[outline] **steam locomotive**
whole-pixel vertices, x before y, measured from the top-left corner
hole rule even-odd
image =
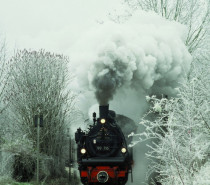
[[[131,173],[132,175],[132,165],[133,161],[132,148],[128,148],[127,142],[130,142],[129,139],[125,139],[124,135],[121,129],[117,123],[116,115],[114,111],[109,110],[109,104],[104,106],[99,106],[99,118],[96,119],[96,112],[93,113],[93,123],[86,132],[78,128],[75,134],[75,140],[77,144],[77,157],[78,167],[80,174],[81,182],[85,185],[96,185],[100,184],[121,185],[125,185],[128,179],[128,174]]]

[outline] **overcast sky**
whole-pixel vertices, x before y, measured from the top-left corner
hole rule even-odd
[[[111,12],[120,5],[120,0],[0,0],[0,31],[1,35],[5,36],[10,49],[14,48],[18,49],[23,48],[28,48],[35,49],[44,48],[51,51],[67,54],[69,50],[75,42],[84,32],[98,21],[105,20],[109,12]]]

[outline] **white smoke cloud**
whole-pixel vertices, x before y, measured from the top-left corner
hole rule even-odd
[[[176,94],[176,88],[188,71],[191,61],[191,57],[184,43],[186,36],[186,30],[185,26],[175,22],[168,21],[152,12],[142,12],[137,12],[123,23],[119,24],[110,21],[95,26],[84,35],[80,39],[71,54],[71,60],[74,64],[76,74],[78,80],[74,89],[81,93],[80,100],[77,105],[82,109],[83,113],[87,113],[90,121],[92,120],[92,113],[96,112],[98,117],[98,104],[105,104],[109,102],[110,108],[118,113],[133,119],[137,124],[148,107],[145,97],[147,95],[156,94],[160,95],[165,94],[172,96]],[[145,145],[150,143],[146,142],[140,144],[134,148],[134,157],[135,161],[134,174],[134,183],[127,183],[137,185],[144,184],[145,178],[150,162],[146,159],[145,154],[148,149]],[[142,133],[143,129],[140,125],[137,131]]]
[[[108,21],[103,24],[99,24],[86,33],[78,42],[72,54],[72,60],[76,65],[76,72],[78,77],[79,87],[84,91],[93,91],[99,104],[106,104],[115,97],[119,102],[119,97],[122,97],[123,92],[133,91],[135,95],[131,97],[125,97],[132,102],[141,103],[135,100],[142,100],[142,96],[149,94],[168,94],[169,96],[175,94],[175,89],[186,73],[189,69],[191,57],[184,43],[186,30],[185,26],[175,22],[168,21],[152,12],[145,12],[141,11],[136,13],[126,21],[120,24]],[[114,107],[117,104],[114,99]]]

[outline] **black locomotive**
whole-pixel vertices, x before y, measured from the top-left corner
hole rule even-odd
[[[132,174],[132,166],[133,160],[132,149],[127,147],[127,142],[121,129],[117,123],[116,119],[116,115],[114,111],[109,110],[109,106],[107,105],[105,106],[99,106],[99,111],[100,115],[98,119],[96,119],[96,113],[93,113],[93,125],[91,125],[88,131],[84,132],[79,128],[75,134],[75,139],[78,146],[77,151],[77,159],[79,167],[81,182],[86,185],[99,184],[125,185],[128,179],[128,175],[131,171]]]

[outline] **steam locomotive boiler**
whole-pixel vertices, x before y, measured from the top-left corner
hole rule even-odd
[[[109,106],[108,105],[104,106],[99,106],[99,113],[100,115],[98,119],[96,119],[96,113],[93,113],[93,123],[87,131],[83,131],[79,128],[75,134],[75,138],[77,145],[77,157],[78,167],[80,172],[81,182],[85,185],[107,184],[114,185],[125,185],[128,179],[128,175],[131,171],[132,174],[132,166],[133,158],[131,149],[127,147],[126,140],[123,133],[121,129],[118,125],[116,119],[116,115],[114,111],[109,110]]]

